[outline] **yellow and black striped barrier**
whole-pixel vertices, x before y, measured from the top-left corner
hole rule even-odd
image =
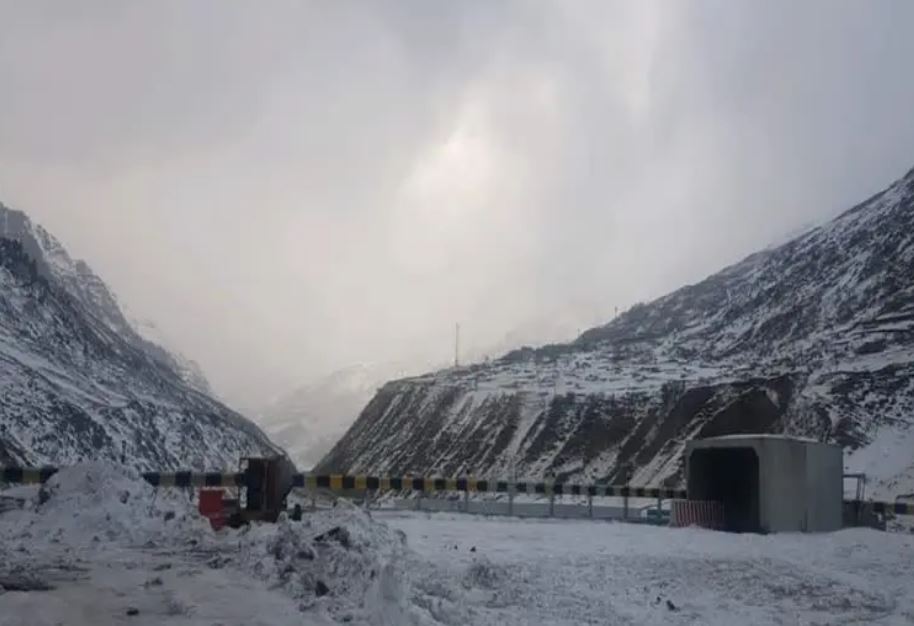
[[[607,496],[651,498],[686,498],[686,491],[672,489],[603,485],[587,485],[546,482],[515,482],[481,479],[471,477],[445,478],[350,475],[329,475],[296,474],[293,478],[293,487],[336,491],[412,491],[427,492],[450,491],[476,493],[513,493],[539,495]],[[175,472],[147,472],[142,474],[143,478],[154,487],[234,487],[247,485],[246,474],[242,472],[236,473],[179,471]],[[43,483],[59,470],[52,467],[38,468],[0,467],[0,481],[10,483]]]
[[[893,513],[897,515],[914,515],[914,503],[906,502],[888,502],[866,501],[849,501],[853,504],[859,507],[871,507],[874,513],[879,514]]]
[[[217,487],[244,486],[246,482],[244,473],[198,472],[187,471],[175,472],[147,472],[142,474],[143,479],[155,487]],[[39,484],[45,482],[58,472],[58,468],[54,467],[31,468],[27,467],[0,467],[0,482],[22,484]]]
[[[543,495],[606,496],[649,498],[686,498],[686,491],[677,489],[604,485],[588,485],[547,482],[514,482],[480,479],[469,477],[454,478],[398,477],[359,475],[324,475],[298,474],[293,477],[293,487],[337,491],[407,491],[430,492],[449,491],[479,493],[513,493]]]
[[[57,468],[51,467],[34,468],[24,467],[0,467],[0,482],[15,484],[39,484],[45,482],[58,471]]]
[[[325,475],[297,474],[293,476],[293,488],[322,489],[336,492],[355,491],[414,491],[427,493],[447,491],[473,493],[506,493],[540,495],[565,495],[599,497],[687,499],[687,491],[677,489],[589,484],[585,485],[550,482],[514,482],[473,478],[406,477],[332,474]],[[247,485],[246,473],[176,471],[178,472],[146,472],[141,475],[153,487],[243,487]],[[54,467],[0,467],[0,483],[34,484],[44,483],[59,470]],[[914,502],[847,501],[854,505],[869,508],[876,514],[914,515]]]
[[[241,473],[200,472],[183,471],[167,473],[151,472],[143,473],[142,478],[155,487],[237,487],[246,485],[246,475]]]

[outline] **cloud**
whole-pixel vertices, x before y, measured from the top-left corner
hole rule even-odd
[[[155,320],[182,350],[201,361],[219,391],[235,402],[251,404],[321,371],[358,360],[447,361],[455,322],[462,322],[467,350],[483,354],[512,333],[514,340],[552,340],[609,318],[614,310],[693,281],[807,223],[824,219],[885,185],[914,162],[914,85],[908,66],[914,47],[906,27],[914,17],[914,5],[901,0],[864,4],[846,1],[781,2],[374,2],[17,3],[0,1],[0,198],[34,215],[94,266],[138,315]]]

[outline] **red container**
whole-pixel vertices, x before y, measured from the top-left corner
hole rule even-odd
[[[224,494],[222,489],[201,489],[199,495],[199,502],[198,509],[201,515],[208,518],[214,530],[218,530],[225,526],[226,522],[226,518],[223,503],[223,496]]]

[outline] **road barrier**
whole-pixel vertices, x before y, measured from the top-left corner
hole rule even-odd
[[[514,482],[471,478],[381,477],[362,475],[321,475],[299,474],[294,477],[293,486],[314,489],[325,489],[336,492],[349,491],[410,491],[428,493],[449,491],[471,493],[506,493],[540,495],[557,495],[626,497],[639,498],[685,498],[687,493],[683,490],[660,488],[603,485],[586,485],[549,482]]]
[[[293,488],[322,489],[336,492],[351,491],[412,491],[428,493],[446,491],[477,493],[507,493],[539,495],[566,495],[600,497],[661,498],[665,499],[686,498],[686,491],[677,489],[602,485],[586,485],[551,482],[515,482],[481,479],[471,477],[451,478],[396,477],[360,475],[333,475],[295,474],[293,478]],[[154,487],[225,487],[246,485],[246,473],[233,473],[178,471],[174,472],[146,472],[141,476]],[[59,470],[53,467],[36,468],[2,467],[0,471],[0,482],[33,484],[45,482]]]
[[[230,473],[179,471],[177,472],[146,472],[141,475],[148,483],[155,487],[219,487],[242,486],[246,485],[246,475],[242,473]],[[45,482],[58,472],[58,468],[54,467],[31,468],[25,467],[0,467],[0,482],[26,484],[39,484]]]
[[[171,473],[150,472],[142,474],[143,478],[154,487],[241,487],[247,484],[246,473],[225,473],[213,472],[197,473],[189,471],[180,471]]]
[[[516,482],[473,478],[401,477],[329,474],[325,475],[294,474],[292,487],[336,492],[359,491],[409,491],[425,493],[444,492],[519,494],[558,496],[612,497],[687,500],[686,490],[660,488],[590,484],[586,485],[544,481],[534,482]],[[234,473],[179,471],[175,472],[145,472],[142,478],[155,487],[243,487],[247,485],[247,475],[243,471]],[[0,482],[27,484],[44,483],[59,470],[54,467],[0,467]],[[867,507],[878,514],[914,515],[914,503],[900,502],[847,501]]]
[[[50,467],[38,468],[8,467],[0,467],[0,482],[28,484],[33,484],[44,483],[54,474],[58,471],[57,468]]]

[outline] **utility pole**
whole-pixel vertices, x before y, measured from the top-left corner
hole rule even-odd
[[[455,340],[455,345],[454,366],[455,368],[459,367],[460,328],[460,324],[458,322],[456,325]]]

